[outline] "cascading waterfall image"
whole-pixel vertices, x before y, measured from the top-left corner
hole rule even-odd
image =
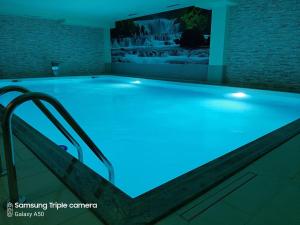
[[[180,9],[138,18],[116,22],[116,28],[111,30],[112,60],[113,63],[122,63],[171,64],[208,64],[209,56],[210,33],[211,19],[211,11],[193,7]]]

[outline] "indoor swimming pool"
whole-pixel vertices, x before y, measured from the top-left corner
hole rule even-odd
[[[19,82],[1,81],[0,86],[15,85],[22,86],[32,91],[37,91],[49,94],[59,100],[113,164],[115,171],[115,185],[121,190],[131,197],[136,197],[227,153],[295,120],[300,117],[300,95],[288,93],[229,87],[150,80],[144,79],[114,76],[97,76],[93,77],[76,77],[29,79],[19,80]],[[32,126],[59,145],[66,146],[69,153],[77,157],[74,147],[68,142],[36,107],[33,103],[26,103],[17,109],[16,113]],[[92,169],[107,179],[107,172],[102,164],[84,144],[79,141],[83,149],[83,162]],[[17,93],[1,96],[0,103],[6,105]],[[60,118],[55,110],[50,110]],[[65,127],[71,128],[64,122]],[[74,132],[70,132],[78,139]]]

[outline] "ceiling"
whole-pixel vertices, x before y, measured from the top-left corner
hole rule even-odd
[[[222,5],[228,4],[228,0],[0,0],[0,15],[11,15],[37,17],[48,19],[62,20],[67,24],[81,25],[97,27],[113,27],[116,21],[124,19],[137,17],[189,6],[196,6],[208,9]]]

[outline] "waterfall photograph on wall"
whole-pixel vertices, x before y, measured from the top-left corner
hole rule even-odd
[[[210,33],[211,31],[211,11],[195,7],[186,8],[160,13],[116,22],[116,27],[111,30],[112,63],[129,63],[152,64],[208,64],[209,60]]]

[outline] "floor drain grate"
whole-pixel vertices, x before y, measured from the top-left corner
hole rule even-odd
[[[258,175],[252,172],[249,172],[237,178],[218,191],[206,197],[198,203],[192,207],[180,214],[181,217],[185,220],[189,222],[195,218],[203,213],[211,207],[219,202],[227,196],[229,195],[250,181]]]

